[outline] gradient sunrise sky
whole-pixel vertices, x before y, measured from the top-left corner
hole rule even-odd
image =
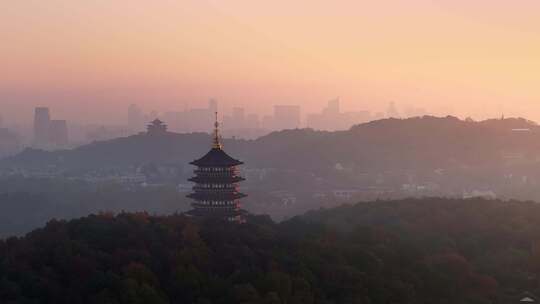
[[[211,97],[217,98],[224,107],[243,106],[252,111],[269,112],[272,104],[301,104],[306,112],[318,111],[328,99],[340,96],[344,107],[353,110],[363,109],[384,110],[390,101],[405,105],[421,106],[439,115],[448,114],[481,118],[499,116],[503,111],[507,115],[519,115],[540,121],[540,1],[455,0],[331,1],[304,0],[288,1],[224,0],[220,1],[112,0],[6,0],[0,2],[0,113],[9,120],[30,120],[33,106],[49,104],[57,115],[85,121],[110,122],[124,118],[127,104],[137,103],[147,110],[179,110],[187,106],[201,106]]]

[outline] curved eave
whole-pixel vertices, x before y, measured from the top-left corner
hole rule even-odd
[[[225,194],[225,193],[216,194],[200,192],[195,192],[187,195],[186,197],[189,198],[196,200],[220,201],[228,201],[235,200],[247,197],[247,195],[246,194],[235,192],[237,193],[229,193]]]
[[[204,160],[201,159],[190,162],[190,164],[199,167],[232,167],[241,165],[245,164],[242,161],[236,160],[233,163],[232,161],[226,162],[222,161],[218,162],[211,162]]]
[[[200,167],[231,167],[241,165],[244,163],[233,158],[226,153],[220,148],[212,148],[208,153],[201,158],[193,161],[190,164]]]
[[[238,176],[234,177],[230,177],[214,178],[197,176],[189,179],[187,180],[196,183],[215,183],[224,184],[235,183],[240,182],[245,180],[245,178]]]

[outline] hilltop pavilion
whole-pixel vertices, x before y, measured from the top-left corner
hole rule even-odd
[[[150,122],[150,123],[147,127],[147,134],[152,135],[162,135],[167,133],[167,126],[165,123],[158,119],[153,120],[155,121]]]

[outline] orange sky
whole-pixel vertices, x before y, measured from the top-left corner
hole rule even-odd
[[[478,118],[501,115],[524,115],[540,122],[540,1],[455,0],[439,1],[418,0],[344,1],[298,0],[294,1],[220,0],[169,1],[163,0],[100,0],[84,1],[62,0],[3,1],[0,7],[0,115],[29,120],[32,106],[44,104],[54,106],[56,114],[91,121],[110,121],[123,118],[126,105],[135,101],[148,110],[179,110],[186,105],[201,106],[209,97],[216,97],[225,107],[242,106],[254,111],[269,112],[273,103],[302,104],[306,113],[318,110],[329,99],[340,95],[344,108],[382,110],[391,100],[402,106],[411,105],[420,106],[438,114],[472,115]]]

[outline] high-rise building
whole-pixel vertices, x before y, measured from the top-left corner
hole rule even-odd
[[[364,123],[371,119],[371,113],[368,111],[359,111],[341,112],[340,104],[340,100],[337,98],[332,100],[328,101],[328,105],[319,113],[308,115],[307,120],[307,126],[317,130],[327,130],[331,131],[338,130],[345,130],[356,124]]]
[[[68,129],[66,120],[50,120],[49,124],[48,137],[48,142],[53,145],[58,146],[65,146],[69,143],[68,133]]]
[[[46,146],[49,142],[49,131],[51,119],[50,118],[50,113],[49,108],[45,107],[38,107],[35,109],[34,122],[34,143],[38,146]]]
[[[233,128],[238,129],[246,128],[245,127],[245,112],[244,108],[238,107],[234,107],[233,109],[232,116]]]
[[[223,118],[223,125],[226,130],[239,130],[245,128],[245,112],[244,108],[238,107],[234,107],[232,110],[232,115],[225,115]]]
[[[173,132],[186,132],[189,128],[189,123],[188,116],[186,112],[180,111],[175,111],[173,112],[167,112],[163,114],[163,121],[167,121],[169,130]]]
[[[328,103],[327,107],[323,110],[323,114],[330,115],[336,115],[340,114],[340,100],[341,99],[338,98],[328,101]]]
[[[244,180],[238,173],[237,168],[242,162],[231,157],[224,152],[220,139],[219,130],[219,125],[216,112],[216,119],[212,147],[210,151],[200,159],[191,162],[191,164],[197,166],[195,176],[189,180],[194,183],[193,192],[187,197],[194,199],[193,210],[189,211],[188,215],[199,217],[207,217],[218,218],[233,222],[245,222],[243,215],[244,211],[240,209],[240,199],[246,196],[246,195],[238,191],[238,183]]]
[[[35,109],[34,124],[34,145],[40,148],[52,148],[60,146],[65,147],[69,142],[67,120],[51,120],[50,110],[46,107],[38,107]]]
[[[293,129],[300,128],[301,118],[301,110],[300,106],[294,105],[274,105],[274,129]]]
[[[256,114],[250,114],[246,116],[245,121],[247,128],[254,129],[259,129],[260,127],[260,123],[259,116]]]
[[[230,137],[237,138],[250,139],[254,139],[266,134],[268,133],[261,128],[260,120],[257,114],[246,114],[245,108],[236,107],[232,109],[232,114],[223,116],[223,133]]]

